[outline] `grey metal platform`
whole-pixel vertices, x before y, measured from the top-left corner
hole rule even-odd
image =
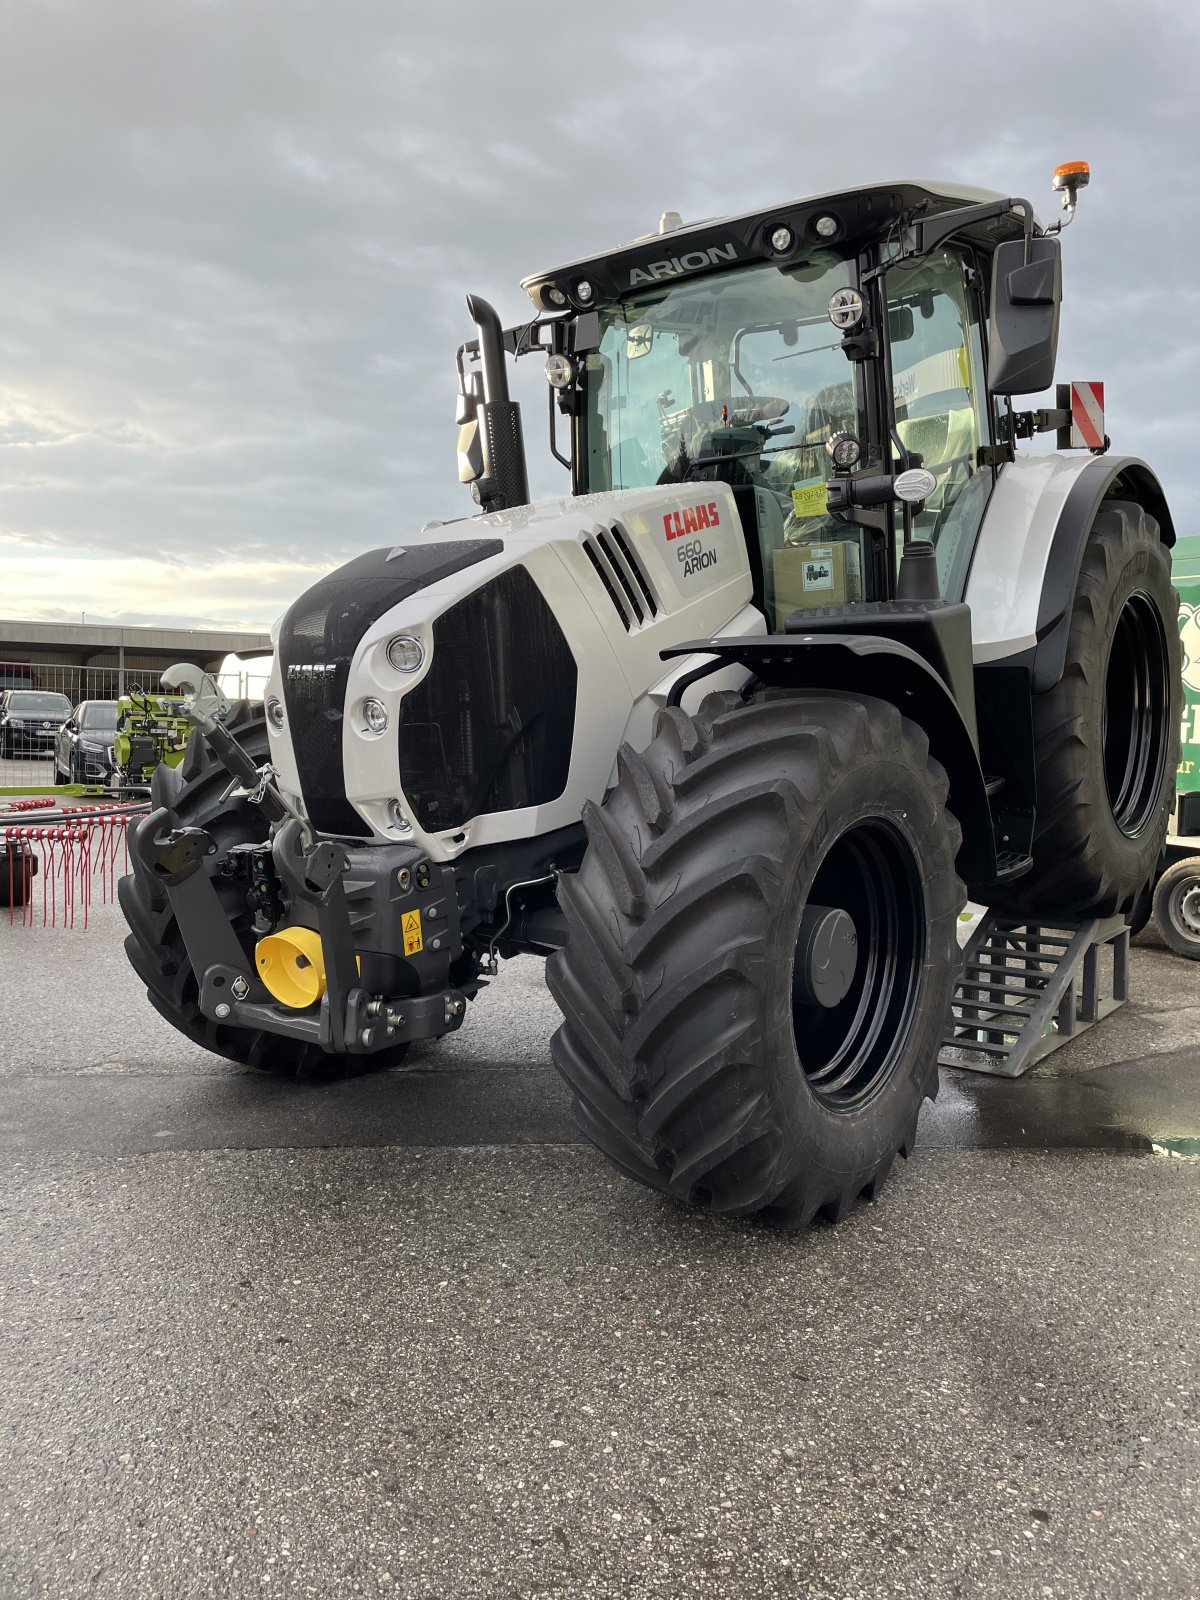
[[[1017,1078],[1058,1047],[1107,1016],[1128,999],[1130,928],[1123,917],[1035,922],[988,912],[974,931],[964,953],[964,966],[955,987],[949,1028],[938,1057],[940,1065]]]

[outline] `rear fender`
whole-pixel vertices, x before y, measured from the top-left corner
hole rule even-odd
[[[1051,688],[1062,677],[1071,609],[1087,538],[1104,500],[1118,497],[1141,505],[1158,523],[1163,544],[1173,546],[1177,537],[1162,487],[1152,470],[1136,457],[1111,455],[1087,458],[1057,454],[1027,454],[1003,466],[978,534],[963,597],[971,607],[975,665],[1018,661],[1029,667],[1037,693]]]
[[[928,734],[932,756],[945,768],[950,784],[949,804],[964,833],[958,864],[961,875],[973,884],[991,883],[996,876],[996,841],[984,778],[972,737],[959,708],[943,679],[913,650],[893,639],[849,634],[770,636],[694,641],[663,652],[664,658],[692,653],[709,655],[708,670],[714,674],[733,662],[745,667],[760,684],[803,690],[834,690],[875,697],[892,703]],[[703,666],[677,680],[672,693],[672,704],[707,670]]]

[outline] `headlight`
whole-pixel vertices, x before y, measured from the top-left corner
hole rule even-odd
[[[365,731],[375,735],[379,735],[386,731],[388,724],[388,711],[382,702],[374,698],[368,698],[363,701],[361,709],[362,720]]]
[[[425,649],[421,639],[411,635],[401,635],[392,639],[387,646],[387,659],[394,669],[407,675],[419,670],[425,659]]]
[[[88,740],[80,739],[79,743],[79,747],[83,752],[93,755],[104,755],[106,752],[105,746]]]
[[[269,696],[265,704],[265,714],[270,727],[277,731],[281,731],[284,725],[285,717],[283,703],[275,696]]]

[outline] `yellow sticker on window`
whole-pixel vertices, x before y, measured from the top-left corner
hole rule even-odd
[[[424,947],[423,942],[422,923],[420,910],[414,910],[404,913],[402,919],[402,930],[405,956],[410,956],[421,952]]]
[[[793,511],[797,517],[809,517],[826,515],[827,509],[827,484],[822,478],[793,485],[792,492]]]

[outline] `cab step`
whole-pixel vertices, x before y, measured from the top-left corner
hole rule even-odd
[[[1038,922],[987,912],[975,929],[965,950],[963,967],[955,988],[947,1032],[939,1054],[939,1065],[1017,1078],[1058,1047],[1112,1013],[1128,999],[1130,927],[1123,917]],[[1111,952],[1111,984],[1103,982],[1108,968],[1107,951]]]

